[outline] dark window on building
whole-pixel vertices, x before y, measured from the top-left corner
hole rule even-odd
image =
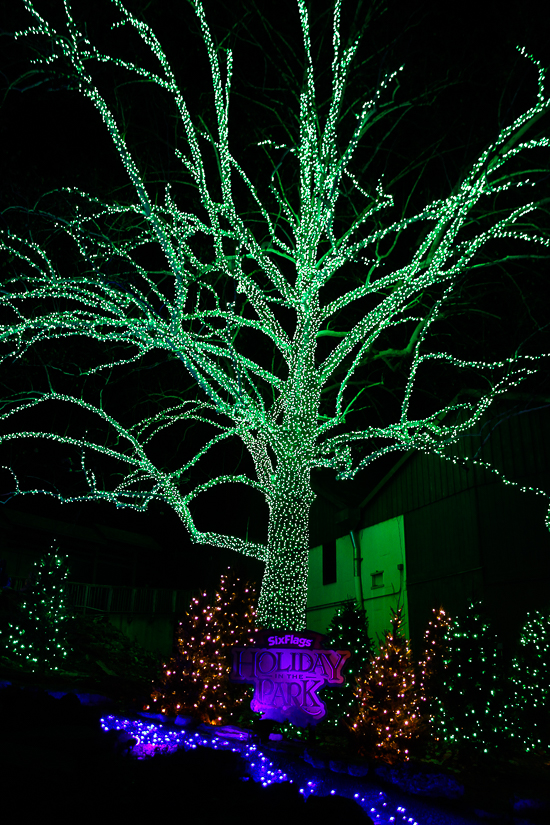
[[[372,580],[372,589],[380,588],[384,586],[383,577],[383,571],[377,571],[371,574]]]
[[[335,583],[337,579],[336,568],[336,540],[334,540],[322,545],[323,586],[324,585]]]

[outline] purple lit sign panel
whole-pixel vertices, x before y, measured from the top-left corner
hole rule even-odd
[[[322,687],[343,685],[342,669],[350,655],[349,651],[327,650],[322,646],[323,636],[312,631],[293,633],[282,631],[262,631],[258,636],[258,647],[233,647],[233,661],[230,679],[235,682],[253,683],[255,689],[251,704],[251,710],[262,713],[264,718],[280,722],[287,720],[298,726],[315,725],[326,715],[326,707],[317,694]]]

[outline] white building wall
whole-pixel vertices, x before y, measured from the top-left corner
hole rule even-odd
[[[368,618],[370,635],[374,642],[382,641],[385,631],[390,629],[391,609],[402,605],[404,609],[403,633],[408,636],[409,621],[406,588],[406,566],[403,515],[356,532],[355,537],[359,555],[362,560],[360,564],[361,579],[356,575],[353,544],[349,534],[338,539],[336,543],[337,574],[335,583],[323,585],[322,572],[322,546],[312,548],[309,555],[308,599],[307,627],[325,634],[336,609],[348,600],[362,601]]]

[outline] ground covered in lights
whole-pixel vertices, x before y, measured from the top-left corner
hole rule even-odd
[[[145,717],[129,718],[113,715],[104,715],[101,720],[103,730],[117,737],[120,751],[126,750],[131,761],[175,768],[178,756],[194,751],[193,760],[201,771],[201,786],[187,787],[189,759],[181,763],[180,791],[183,806],[190,814],[192,793],[205,796],[201,801],[205,816],[221,803],[221,812],[225,822],[257,819],[263,823],[279,821],[282,816],[289,822],[331,821],[331,808],[335,818],[344,816],[347,825],[358,822],[391,823],[395,825],[469,825],[480,820],[415,799],[404,801],[399,795],[387,790],[382,791],[378,785],[367,778],[352,777],[327,770],[315,770],[302,760],[247,740],[247,734],[234,728],[224,728],[218,732],[189,730]],[[220,756],[214,757],[213,751],[220,751]]]

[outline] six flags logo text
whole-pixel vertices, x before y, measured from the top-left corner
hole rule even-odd
[[[279,636],[268,637],[268,644],[273,645],[275,640],[286,647],[252,648],[233,648],[233,665],[230,677],[232,681],[251,683],[255,686],[254,696],[250,706],[253,711],[263,713],[263,717],[281,722],[287,719],[297,725],[315,724],[325,716],[326,708],[316,693],[322,686],[343,684],[342,668],[350,655],[349,651],[314,649],[304,650],[304,637]],[[307,639],[310,645],[313,640]],[[287,645],[295,645],[294,649]]]

